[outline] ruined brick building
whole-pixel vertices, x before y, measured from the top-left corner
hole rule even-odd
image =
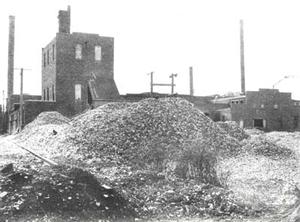
[[[44,111],[58,111],[64,115],[69,116],[79,113],[88,108],[98,106],[108,102],[117,101],[121,98],[114,80],[114,39],[111,37],[102,37],[97,34],[79,33],[71,33],[70,30],[71,19],[70,6],[67,10],[60,10],[58,15],[59,29],[54,39],[42,49],[42,96],[38,96],[24,95],[23,116],[22,125],[26,124],[33,120],[38,114]],[[9,56],[11,57],[9,68],[8,81],[8,87],[9,91],[8,96],[9,124],[9,131],[12,132],[21,127],[20,118],[19,95],[13,95],[13,56]],[[11,37],[10,42],[15,41]],[[8,54],[13,54],[13,50]],[[13,44],[9,49],[13,48]]]
[[[47,46],[42,49],[42,99],[45,101],[54,101],[56,104],[56,110],[65,115],[70,116],[82,111],[90,106],[97,106],[103,103],[119,99],[119,93],[114,80],[114,39],[111,37],[102,37],[97,34],[77,33],[70,33],[70,6],[67,11],[59,11],[58,20],[59,18],[59,31],[51,42]]]

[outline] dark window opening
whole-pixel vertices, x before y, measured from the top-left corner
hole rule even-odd
[[[44,67],[46,67],[46,53],[44,53],[43,58]]]
[[[261,128],[263,128],[264,127],[263,120],[264,119],[254,119],[254,127]]]
[[[88,103],[91,107],[92,105],[92,97],[91,92],[89,87],[87,87]]]
[[[43,92],[43,99],[46,100],[46,89],[44,89]]]
[[[49,88],[47,88],[46,93],[46,100],[49,101]]]
[[[49,48],[47,51],[47,64],[49,65],[50,62],[49,57]]]
[[[52,58],[54,62],[55,59],[55,45],[53,43],[52,48]]]
[[[53,96],[52,100],[55,101],[55,88],[53,84],[52,87],[52,98]]]
[[[295,129],[298,128],[299,120],[299,116],[294,116],[294,127]]]

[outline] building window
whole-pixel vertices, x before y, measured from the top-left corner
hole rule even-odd
[[[278,110],[277,109],[279,108],[278,104],[274,104],[274,109]]]
[[[49,56],[50,52],[48,48],[47,53],[47,62],[48,66],[50,62]]]
[[[263,128],[263,119],[254,119],[254,127],[261,128]]]
[[[239,126],[240,128],[244,128],[244,121],[242,120],[239,121]]]
[[[299,120],[299,116],[294,116],[294,129],[297,129],[298,128]]]
[[[44,89],[43,92],[43,99],[46,100],[46,89]]]
[[[75,58],[78,59],[82,59],[82,45],[81,44],[77,44],[75,50]]]
[[[43,62],[45,68],[46,66],[46,53],[44,53],[43,56]]]
[[[75,100],[81,100],[81,84],[75,84]]]
[[[265,128],[266,126],[266,120],[262,119],[254,119],[253,122],[253,126],[256,128]]]
[[[49,88],[49,101],[53,100],[52,99],[52,88]]]
[[[52,100],[55,101],[55,87],[56,86],[52,85]]]
[[[46,100],[49,101],[49,88],[47,88],[46,91]]]
[[[102,58],[101,51],[101,46],[95,46],[95,60],[97,61],[101,61],[101,56]]]
[[[55,44],[53,44],[52,47],[52,59],[54,62],[55,58]]]

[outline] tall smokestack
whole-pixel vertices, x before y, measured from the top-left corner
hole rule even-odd
[[[9,109],[10,108],[10,99],[13,93],[14,83],[14,48],[15,36],[14,38],[15,32],[15,17],[13,16],[9,16],[9,33],[8,52],[8,68],[7,87],[8,106],[9,105],[7,108]]]
[[[241,73],[241,92],[244,96],[245,94],[245,73],[244,56],[244,41],[243,24],[243,20],[240,20],[240,57]]]
[[[193,80],[193,67],[191,67],[189,68],[190,82],[190,96],[193,96],[194,95]]]
[[[69,5],[67,11],[63,10],[60,10],[59,13],[58,17],[59,23],[59,33],[65,33],[70,34],[70,24],[71,20],[70,19],[71,9]]]

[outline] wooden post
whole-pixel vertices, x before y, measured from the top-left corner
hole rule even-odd
[[[151,72],[150,75],[150,82],[151,86],[150,87],[150,92],[152,96],[153,92],[153,72]]]
[[[172,74],[170,75],[171,81],[171,95],[174,94],[174,85],[175,87],[174,81],[174,77],[177,77],[177,74]]]

